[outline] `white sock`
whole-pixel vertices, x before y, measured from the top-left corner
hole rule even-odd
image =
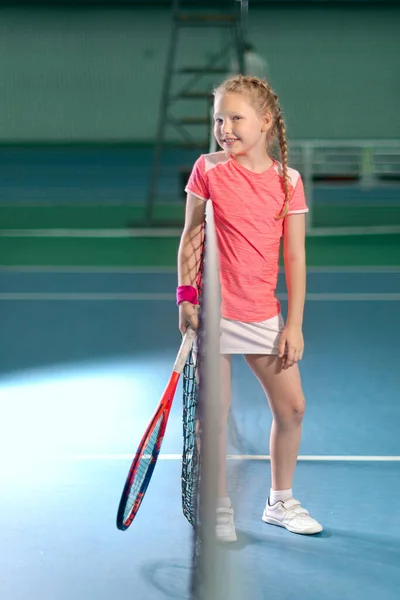
[[[282,490],[276,491],[271,488],[269,498],[269,502],[270,506],[274,505],[276,502],[281,501],[285,502],[286,501],[292,497],[292,489]]]
[[[230,508],[231,506],[231,501],[229,497],[225,497],[221,498],[218,498],[217,501],[217,508]]]

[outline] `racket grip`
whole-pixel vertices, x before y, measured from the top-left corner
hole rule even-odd
[[[191,348],[194,340],[196,336],[196,332],[192,327],[188,327],[182,341],[176,360],[174,364],[173,371],[178,373],[182,373],[184,367]]]

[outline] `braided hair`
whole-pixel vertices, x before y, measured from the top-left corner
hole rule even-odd
[[[273,122],[272,126],[268,133],[268,145],[277,140],[279,144],[282,168],[282,184],[285,197],[285,202],[281,212],[276,217],[281,219],[285,217],[288,212],[291,190],[288,173],[288,146],[286,136],[286,130],[278,97],[268,83],[268,82],[257,77],[239,75],[230,78],[225,81],[213,91],[214,97],[218,94],[223,93],[243,93],[249,95],[254,106],[259,114],[264,115],[268,112],[272,113]]]

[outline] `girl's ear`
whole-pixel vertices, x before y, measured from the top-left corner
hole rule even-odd
[[[262,116],[261,123],[262,127],[261,131],[264,132],[268,132],[271,128],[273,124],[273,117],[271,112],[267,112],[263,118]]]

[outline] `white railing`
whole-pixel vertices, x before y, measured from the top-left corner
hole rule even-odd
[[[313,198],[315,186],[324,182],[329,183],[347,183],[367,189],[377,185],[393,184],[399,186],[399,211],[400,209],[400,140],[301,140],[290,143],[290,165],[302,173],[308,203],[310,210],[308,218],[308,227],[309,231],[313,230]]]

